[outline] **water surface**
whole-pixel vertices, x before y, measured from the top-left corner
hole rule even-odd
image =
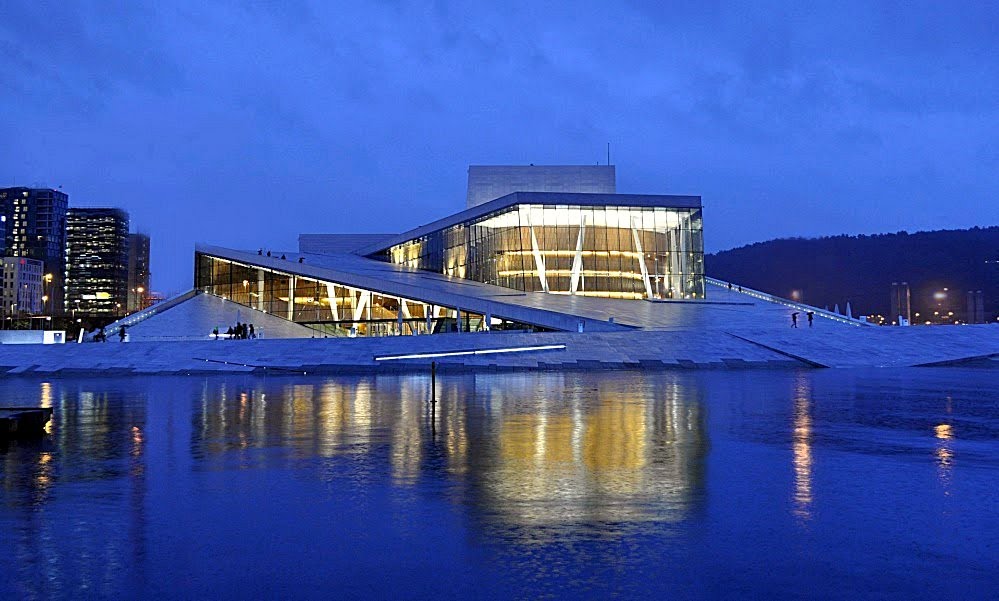
[[[999,590],[999,377],[986,370],[909,369],[780,372],[572,373],[446,375],[439,380],[437,405],[428,404],[429,380],[423,376],[26,379],[0,381],[4,405],[47,405],[56,408],[50,434],[44,440],[0,445],[0,598],[364,597],[368,598],[606,596],[693,598],[990,598]]]

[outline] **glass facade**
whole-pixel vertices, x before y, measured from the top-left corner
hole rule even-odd
[[[614,298],[691,299],[705,298],[701,208],[688,208],[519,204],[426,235],[389,248],[377,257],[402,265],[519,290]]]
[[[216,295],[249,307],[299,323],[316,331],[319,336],[341,337],[407,335],[495,330],[527,330],[540,331],[544,329],[508,320],[498,316],[486,316],[451,307],[437,305],[362,289],[342,284],[243,263],[198,252],[195,257],[195,288]]]

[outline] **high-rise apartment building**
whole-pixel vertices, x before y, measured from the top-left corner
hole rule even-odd
[[[967,304],[966,317],[966,323],[973,324],[981,324],[986,322],[984,295],[982,290],[968,290],[966,297]]]
[[[4,239],[3,256],[35,259],[42,262],[46,281],[47,293],[50,297],[48,306],[58,310],[63,307],[66,234],[66,222],[68,206],[68,195],[58,189],[14,187],[0,189],[0,220],[4,225]],[[51,279],[45,276],[52,274]]]
[[[128,275],[127,312],[131,313],[146,308],[149,304],[147,300],[150,293],[150,240],[147,234],[134,233],[129,235],[128,254]]]
[[[899,325],[907,325],[911,323],[911,297],[909,284],[906,282],[893,282],[891,285],[891,308],[890,321]]]
[[[2,298],[2,311],[4,316],[16,316],[26,314],[40,314],[46,308],[43,279],[43,262],[38,260],[24,257],[2,257],[2,286],[0,290],[0,298]]]
[[[466,208],[471,208],[515,192],[549,192],[616,194],[616,182],[615,167],[611,165],[559,166],[491,166],[471,165],[468,169]]]
[[[129,216],[124,210],[110,208],[70,208],[67,216],[65,290],[65,309],[67,313],[90,315],[122,315],[126,311],[128,299],[129,233]]]

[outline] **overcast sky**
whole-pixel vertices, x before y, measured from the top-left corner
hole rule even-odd
[[[594,164],[604,161],[609,140],[620,192],[702,195],[708,252],[777,237],[950,228],[999,224],[999,42],[999,3],[837,2],[818,10],[811,3],[649,2],[493,2],[477,4],[369,2],[122,2],[113,10],[104,2],[0,1],[0,185],[63,186],[73,206],[121,206],[131,213],[133,228],[152,235],[154,288],[169,293],[190,287],[195,241],[239,248],[295,249],[299,232],[393,232],[408,229],[464,208],[467,164]]]

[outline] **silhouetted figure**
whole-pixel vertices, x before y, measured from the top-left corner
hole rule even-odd
[[[119,328],[119,333],[118,331],[120,342],[125,342],[126,336],[126,330],[124,326],[123,326]]]
[[[213,334],[215,340],[217,340],[219,336],[219,330],[217,326],[213,329],[212,335]]]
[[[806,314],[809,327],[813,327],[814,312],[809,310]]]
[[[268,250],[266,254],[267,257],[271,257],[272,255],[270,250]]]
[[[93,339],[96,342],[106,342],[106,335],[103,325]]]
[[[254,326],[251,322],[251,324],[249,324],[249,337],[252,339],[256,338],[255,329],[254,330]]]
[[[263,254],[263,250],[262,249],[258,249],[258,255],[262,255]]]
[[[797,324],[798,312],[794,312],[791,314],[792,324],[791,328],[797,328]]]
[[[300,263],[304,263],[304,257],[299,257],[298,262]]]
[[[739,292],[741,293],[743,291],[741,286],[739,286],[738,289]]]
[[[732,290],[733,287],[731,282],[729,282],[728,285],[728,289],[731,290]]]
[[[283,253],[281,257],[279,257],[283,260],[286,260],[286,257]]]
[[[234,332],[234,328],[231,326],[229,326],[226,333],[227,337],[230,341],[233,337]]]

